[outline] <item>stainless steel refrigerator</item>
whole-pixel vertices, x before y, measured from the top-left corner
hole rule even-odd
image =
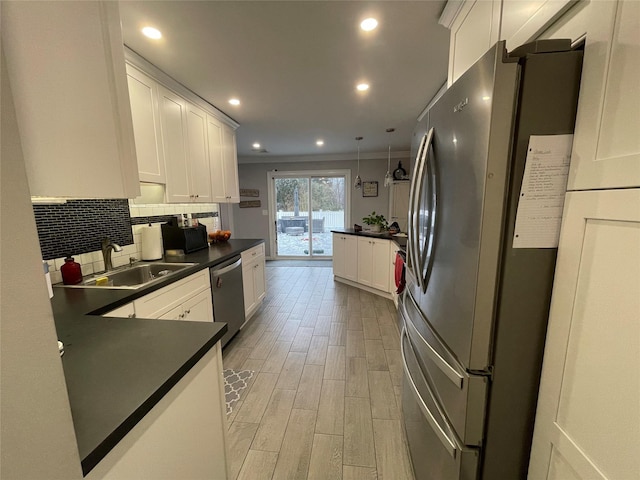
[[[404,422],[416,480],[443,480],[464,479],[511,480],[526,478],[557,248],[512,248],[516,215],[530,135],[573,134],[583,53],[572,49],[569,40],[537,41],[507,53],[504,42],[499,42],[449,88],[428,112],[413,168],[410,200],[407,261],[407,287],[400,309],[402,330],[401,343],[405,374],[402,396]]]

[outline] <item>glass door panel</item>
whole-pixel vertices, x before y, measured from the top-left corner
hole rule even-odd
[[[289,176],[285,172],[273,177],[274,185],[276,218],[275,222],[276,238],[276,257],[332,257],[332,244],[331,229],[344,229],[346,205],[345,177],[312,175],[307,176],[293,175]]]

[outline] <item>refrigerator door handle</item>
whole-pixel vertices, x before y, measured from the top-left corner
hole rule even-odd
[[[425,241],[426,245],[422,259],[421,271],[421,275],[423,282],[423,292],[426,292],[426,290],[431,272],[434,247],[437,204],[437,198],[438,194],[437,187],[436,162],[435,153],[433,147],[433,127],[430,132],[431,134],[430,140],[426,146],[426,174],[428,177],[429,198],[428,196],[428,210],[429,214],[427,226],[427,233]]]
[[[413,204],[411,208],[413,218],[412,229],[409,233],[413,235],[412,248],[412,262],[417,283],[424,291],[426,286],[423,280],[423,276],[424,254],[423,247],[420,242],[420,222],[418,221],[420,216],[420,205],[424,183],[424,175],[428,153],[433,137],[434,130],[432,127],[426,135],[424,145],[419,160],[413,194]]]
[[[409,232],[407,248],[407,257],[408,261],[407,266],[409,271],[415,279],[419,286],[421,285],[414,253],[416,248],[415,237],[415,217],[417,216],[415,195],[416,191],[416,187],[418,180],[422,176],[423,168],[422,155],[428,136],[426,133],[422,139],[421,143],[416,156],[414,170],[411,182],[409,200],[408,233]]]
[[[407,364],[404,349],[404,342],[401,340],[401,355],[406,378],[412,390],[420,408],[425,418],[440,441],[448,453],[453,458],[457,458],[459,450],[457,446],[449,437],[439,424],[433,414],[429,409],[422,398],[412,377]],[[403,328],[402,337],[406,337],[408,339],[406,328]]]
[[[462,389],[464,377],[457,372],[429,343],[418,330],[413,321],[406,310],[405,304],[403,302],[403,311],[402,313],[405,320],[405,325],[410,325],[412,329],[424,343],[427,348],[426,352],[429,357],[444,374],[450,380],[460,389]]]

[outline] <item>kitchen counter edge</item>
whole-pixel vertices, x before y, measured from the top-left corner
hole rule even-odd
[[[101,315],[204,269],[218,264],[264,242],[262,239],[235,239],[179,257],[167,257],[158,261],[195,264],[151,285],[135,290],[113,289],[79,289],[55,288],[52,306],[59,339],[66,345],[62,359],[83,473],[87,475],[117,444],[179,381],[222,337],[227,331],[226,323],[218,322],[211,323],[104,317]],[[114,375],[114,371],[122,371],[124,366],[127,378]],[[101,406],[93,404],[101,401],[105,395],[112,397]],[[93,414],[97,408],[102,410],[98,421]],[[117,418],[105,428],[110,416]],[[153,348],[146,340],[153,337]],[[158,351],[158,358],[153,358],[153,351]],[[112,406],[113,412],[103,412]],[[167,355],[167,349],[171,349],[171,355]]]

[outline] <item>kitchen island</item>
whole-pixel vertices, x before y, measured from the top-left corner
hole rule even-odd
[[[393,300],[397,304],[395,273],[396,253],[400,250],[405,250],[407,238],[389,234],[388,232],[376,233],[351,229],[331,230],[333,232],[333,271],[335,280],[345,283]]]
[[[154,320],[130,318],[105,317],[101,315],[204,269],[214,266],[263,242],[263,240],[234,240],[180,257],[167,257],[162,261],[195,264],[148,286],[133,290],[92,288],[80,289],[55,288],[52,303],[58,336],[64,344],[65,352],[62,359],[83,473],[90,478],[105,478],[100,471],[108,463],[119,464],[108,456],[126,456],[123,446],[132,437],[141,438],[159,422],[149,423],[148,416],[159,417],[170,410],[167,400],[179,390],[178,401],[196,383],[203,384],[201,374],[218,370],[211,378],[210,385],[219,389],[222,379],[219,339],[227,332],[226,323]],[[208,427],[217,426],[224,457],[226,418],[223,409],[218,412],[205,412],[209,418]],[[173,455],[181,456],[164,460],[179,464],[183,457],[176,451]],[[218,458],[222,470],[226,471],[227,458]],[[172,440],[181,442],[188,449],[186,438],[178,436]],[[181,422],[172,421],[179,431]],[[139,471],[134,476],[139,479],[144,472]],[[192,423],[203,419],[191,418]],[[218,395],[225,395],[223,387]],[[154,461],[161,466],[161,458]],[[190,434],[199,435],[198,429]]]

